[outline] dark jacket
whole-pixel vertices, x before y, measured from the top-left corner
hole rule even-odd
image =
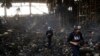
[[[81,32],[77,34],[76,35],[73,31],[71,34],[70,32],[69,38],[68,36],[67,42],[73,41],[74,42],[79,42],[81,46],[83,43],[84,45],[84,40],[82,36],[82,33]]]
[[[47,38],[48,37],[52,37],[53,35],[53,30],[48,30],[46,33]]]

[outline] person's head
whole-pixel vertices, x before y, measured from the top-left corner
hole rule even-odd
[[[76,34],[80,32],[80,29],[74,29],[74,31]]]
[[[81,26],[74,26],[74,31],[76,34],[80,32]]]
[[[51,27],[48,27],[48,30],[51,30]]]

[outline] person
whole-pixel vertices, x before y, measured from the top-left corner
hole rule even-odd
[[[80,32],[81,27],[80,26],[76,26],[75,28],[74,26],[74,31],[71,33],[70,34],[67,40],[71,47],[72,53],[73,56],[80,56],[80,49],[79,51],[80,47],[80,44],[81,46],[84,42],[81,31]]]
[[[48,27],[48,29],[46,33],[46,34],[48,41],[48,48],[51,48],[51,42],[53,34],[53,29],[52,31],[51,27]]]
[[[89,35],[88,38],[89,36],[88,42],[88,44],[92,49],[94,45],[93,42],[93,38],[94,32],[93,31],[89,31]]]

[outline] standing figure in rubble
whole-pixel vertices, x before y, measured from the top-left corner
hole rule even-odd
[[[93,38],[94,32],[93,31],[89,31],[89,35],[88,42],[89,47],[93,48],[94,44],[93,43]]]
[[[67,40],[71,47],[72,53],[73,56],[80,56],[80,50],[79,50],[81,45],[84,43],[84,42],[81,31],[80,32],[81,26],[75,26],[74,29],[74,31],[69,35],[68,40]]]
[[[51,39],[52,41],[53,31],[51,27],[48,27],[48,29],[46,33],[46,34],[48,41],[48,48],[51,48],[51,41],[52,43]]]

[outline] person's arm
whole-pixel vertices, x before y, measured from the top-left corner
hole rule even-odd
[[[46,37],[48,35],[48,31],[46,31]]]
[[[84,44],[84,39],[82,35],[82,32],[80,35],[81,39],[80,40],[80,45],[83,46]]]
[[[72,38],[73,36],[71,32],[68,38],[67,39],[68,44],[70,41],[72,41]]]
[[[51,35],[53,36],[53,29]]]

